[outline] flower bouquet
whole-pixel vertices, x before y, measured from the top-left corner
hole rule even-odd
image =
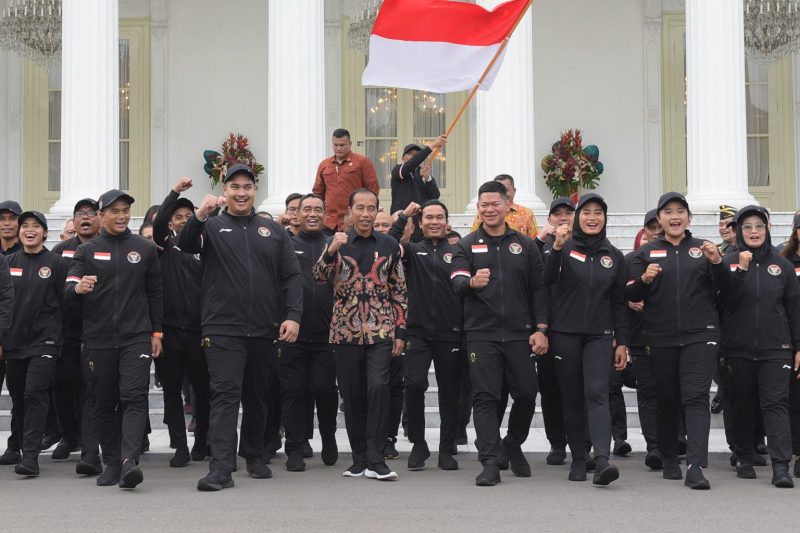
[[[212,181],[212,189],[222,181],[229,167],[238,164],[244,164],[250,167],[256,176],[262,174],[264,170],[264,166],[256,162],[255,158],[249,148],[249,142],[248,138],[240,134],[236,134],[230,133],[228,138],[222,143],[221,152],[210,150],[204,151],[203,155],[206,162],[204,166],[204,170]]]
[[[599,160],[599,148],[593,144],[583,148],[581,130],[570,130],[561,133],[561,139],[552,145],[551,153],[542,160],[541,167],[545,174],[544,178],[549,190],[553,193],[554,197],[567,196],[571,197],[573,201],[577,202],[579,188],[588,189],[596,189],[601,175],[604,169],[603,165]]]

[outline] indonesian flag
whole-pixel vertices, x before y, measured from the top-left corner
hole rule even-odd
[[[501,4],[491,11],[475,4],[446,0],[383,0],[370,39],[368,64],[362,78],[362,85],[405,88],[444,93],[473,89],[505,38],[530,4],[529,0],[512,0]],[[480,89],[489,90],[504,58],[500,55],[481,85]]]

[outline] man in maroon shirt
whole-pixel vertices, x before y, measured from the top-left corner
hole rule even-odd
[[[351,151],[351,141],[349,132],[345,129],[335,129],[332,141],[334,156],[327,158],[320,162],[316,175],[312,191],[324,198],[326,209],[324,225],[329,236],[338,231],[344,231],[343,220],[348,207],[349,198],[352,192],[361,188],[367,188],[378,196],[379,186],[375,169],[371,161],[366,157]]]

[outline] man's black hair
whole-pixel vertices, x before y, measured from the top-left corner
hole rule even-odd
[[[341,138],[345,137],[350,138],[350,132],[346,129],[342,128],[338,128],[333,131],[332,137],[337,138]]]
[[[460,233],[454,230],[449,232],[448,233],[446,236],[447,239],[452,238],[454,237],[459,239],[459,241],[462,237]]]
[[[320,200],[323,204],[323,209],[325,209],[325,206],[324,199],[321,195],[314,193],[310,193],[303,195],[300,200],[300,205],[299,203],[298,209],[302,208],[302,204],[306,201],[304,200],[313,199],[311,198]]]
[[[140,226],[138,231],[140,236],[143,235],[143,230],[147,229],[148,228],[153,228],[153,223],[149,221],[143,221],[143,222]]]
[[[494,179],[494,181],[508,181],[511,183],[511,187],[515,189],[515,183],[514,179],[511,175],[507,174],[498,174]]]
[[[422,215],[426,207],[434,206],[438,206],[442,207],[445,213],[446,219],[449,219],[449,212],[445,204],[440,201],[436,199],[432,199],[425,202],[421,205],[420,212],[420,216]]]
[[[295,192],[290,194],[286,197],[285,204],[286,208],[288,208],[289,204],[293,201],[297,199],[302,199],[303,195]]]
[[[366,188],[360,188],[355,190],[350,194],[348,202],[348,206],[352,209],[355,196],[359,194],[366,193],[373,195],[376,199],[376,208],[379,207],[379,200],[378,195],[371,190]]]
[[[481,185],[478,191],[478,197],[485,193],[496,193],[500,194],[503,199],[508,200],[508,193],[506,188],[503,184],[498,181],[492,181],[486,182]]]

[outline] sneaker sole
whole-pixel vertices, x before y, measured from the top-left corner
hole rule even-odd
[[[40,475],[38,470],[36,471],[20,468],[16,468],[15,466],[15,473],[18,475],[28,477],[37,477]]]
[[[80,462],[76,464],[76,474],[84,476],[96,476],[102,474],[102,468],[94,466],[88,463],[82,463]]]
[[[606,486],[616,480],[620,477],[619,470],[612,466],[607,468],[601,472],[593,480],[594,485],[602,486]]]
[[[205,479],[201,479],[198,483],[197,488],[198,491],[207,492],[219,491],[224,489],[233,487],[235,482],[231,479],[222,484],[212,484],[205,481]]]
[[[489,487],[497,485],[500,481],[501,480],[495,481],[491,481],[487,479],[476,479],[476,486]]]
[[[389,474],[381,475],[376,472],[369,469],[364,470],[364,476],[369,479],[376,479],[380,481],[391,481],[395,480],[399,477],[395,472],[391,471]]]
[[[364,476],[364,471],[363,471],[356,473],[350,472],[349,470],[345,470],[342,475],[343,477],[356,478]]]
[[[138,467],[134,467],[123,475],[121,477],[119,483],[119,487],[122,489],[131,489],[135,488],[139,484],[143,482],[143,473]]]
[[[790,478],[785,478],[772,483],[776,488],[794,488],[794,483],[792,479]]]

